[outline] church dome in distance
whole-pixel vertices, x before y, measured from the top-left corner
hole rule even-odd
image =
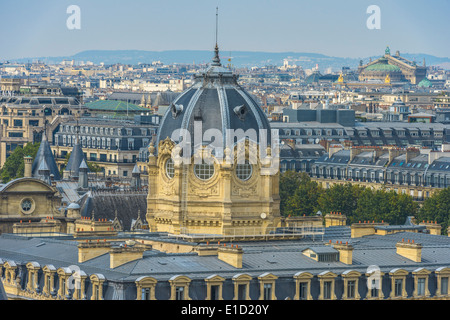
[[[380,58],[377,63],[371,65],[366,68],[366,71],[372,71],[391,72],[400,72],[401,74],[401,69],[397,66],[389,64],[387,59],[385,58]]]
[[[427,88],[432,87],[432,85],[431,81],[426,78],[422,79],[419,83],[418,86],[421,87]]]

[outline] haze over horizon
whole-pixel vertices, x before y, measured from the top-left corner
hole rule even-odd
[[[329,0],[317,1],[280,0],[212,1],[205,0],[187,1],[176,0],[162,1],[135,0],[124,2],[117,0],[84,0],[38,1],[26,0],[20,1],[2,0],[0,14],[0,60],[36,57],[70,56],[88,50],[133,50],[156,51],[181,50],[212,50],[215,42],[215,9],[219,6],[219,45],[222,52],[237,51],[272,52],[295,52],[316,53],[334,57],[363,58],[382,54],[388,44],[393,54],[398,50],[402,53],[430,54],[439,57],[450,57],[450,34],[446,16],[450,9],[450,1],[438,0],[431,2],[398,0],[394,1],[382,0],[373,1],[361,0],[348,0],[344,3]],[[381,29],[369,30],[365,24],[370,15],[366,11],[371,4],[379,5],[381,12]],[[76,5],[80,8],[81,30],[69,30],[65,24],[70,14],[65,12],[70,5]]]

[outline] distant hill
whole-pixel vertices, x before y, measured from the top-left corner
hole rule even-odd
[[[160,61],[166,64],[178,63],[179,64],[206,63],[210,62],[213,56],[213,52],[206,50],[181,50],[159,51],[127,50],[87,50],[71,56],[50,57],[25,58],[14,61],[19,62],[23,62],[39,60],[48,63],[59,63],[64,60],[90,61],[97,65],[102,62],[106,64],[113,64],[118,63],[134,65],[141,63],[150,63],[154,61]],[[233,52],[221,51],[222,64],[229,64],[227,60],[231,57],[231,64],[237,67],[245,67],[271,65],[282,65],[285,58],[293,60],[290,64],[296,64],[301,66],[305,69],[310,69],[318,64],[321,71],[330,67],[337,70],[344,66],[352,67],[356,67],[361,59],[357,58],[346,58],[327,56],[322,54],[314,53],[282,52],[277,53],[267,52],[235,51]],[[450,62],[450,58],[442,57],[438,57],[426,54],[415,54],[401,53],[402,56],[412,61],[416,61],[418,65],[422,65],[424,57],[428,66],[433,65],[449,66]],[[369,61],[369,56],[362,59],[365,64]],[[372,56],[372,61],[380,56]]]

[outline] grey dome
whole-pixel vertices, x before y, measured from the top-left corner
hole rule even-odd
[[[80,209],[80,205],[76,203],[72,203],[66,208],[71,209]]]
[[[227,146],[227,129],[237,130],[241,129],[245,132],[250,129],[254,129],[255,137],[260,143],[259,130],[263,129],[267,130],[267,139],[270,139],[270,126],[266,116],[260,107],[254,100],[237,82],[238,76],[222,66],[218,57],[218,49],[216,45],[216,54],[210,66],[203,72],[194,76],[194,84],[177,97],[170,106],[163,117],[158,133],[155,145],[156,149],[160,141],[169,137],[178,143],[179,137],[171,135],[177,129],[184,129],[189,131],[193,147],[196,140],[194,136],[194,122],[201,121],[202,136],[208,129],[218,129],[222,134],[222,146]],[[216,145],[206,138],[202,143]]]

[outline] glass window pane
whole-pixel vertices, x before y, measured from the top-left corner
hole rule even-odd
[[[201,179],[202,180],[207,180],[211,178],[213,176],[214,172],[214,165],[212,164],[203,163],[201,164],[196,164],[194,167],[194,172],[197,178]]]
[[[442,277],[441,282],[441,294],[446,295],[448,294],[448,277]]]
[[[169,179],[172,179],[174,176],[174,164],[172,159],[170,157],[166,162],[165,168],[166,170],[166,174]]]
[[[251,177],[252,173],[252,166],[248,163],[247,159],[245,164],[237,164],[236,167],[236,176],[241,180],[245,181],[249,179]]]

